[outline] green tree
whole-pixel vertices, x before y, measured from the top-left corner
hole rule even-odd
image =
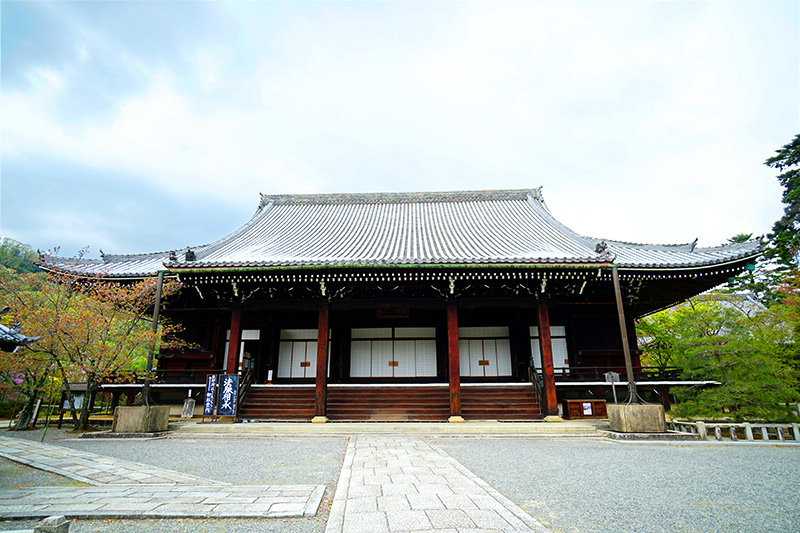
[[[769,307],[779,303],[782,297],[778,289],[787,270],[781,266],[776,258],[762,255],[754,260],[750,267],[728,280],[727,286],[720,287],[716,290],[721,293],[734,294],[749,292],[762,304]],[[746,242],[752,238],[752,233],[748,234],[738,234],[728,239],[728,244],[736,244]]]
[[[776,151],[776,155],[766,160],[766,165],[781,172],[777,177],[784,190],[781,201],[785,204],[783,216],[773,225],[772,232],[769,236],[773,247],[766,253],[770,256],[778,258],[781,263],[788,268],[798,268],[798,253],[800,249],[800,133],[792,141]]]
[[[28,273],[41,271],[35,262],[38,260],[38,254],[31,247],[10,238],[3,238],[0,244],[0,266],[4,266],[20,273]]]
[[[639,329],[643,339],[644,360],[665,360],[680,367],[683,379],[699,381],[716,381],[721,385],[701,388],[687,387],[673,390],[678,401],[671,413],[675,416],[746,419],[773,419],[785,417],[789,411],[785,404],[797,399],[795,375],[790,361],[794,346],[792,329],[786,325],[784,307],[765,309],[754,305],[745,299],[718,295],[703,299],[694,299],[686,303],[643,319]]]
[[[124,285],[99,278],[86,278],[60,271],[49,274],[18,274],[6,268],[0,271],[0,302],[11,307],[14,319],[24,324],[28,335],[41,337],[39,342],[21,349],[23,356],[45,356],[52,364],[68,389],[70,383],[85,382],[87,386],[87,399],[96,392],[101,383],[118,380],[133,380],[142,377],[143,372],[137,370],[150,349],[166,336],[174,333],[174,329],[165,324],[154,333],[151,328],[150,314],[154,304],[155,280],[150,279],[137,283]],[[85,401],[81,407],[79,417],[73,412],[76,430],[85,430],[88,426],[89,402]],[[167,282],[162,293],[165,298],[177,291],[180,286],[175,282]]]

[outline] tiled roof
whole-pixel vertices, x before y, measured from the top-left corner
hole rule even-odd
[[[40,337],[28,337],[20,333],[20,324],[15,324],[9,327],[0,323],[0,348],[6,351],[13,351],[16,347],[30,344],[37,341]],[[0,310],[0,316],[6,313],[10,310],[7,306]]]
[[[759,255],[760,245],[753,242],[709,248],[695,248],[693,244],[671,245],[634,244],[604,239],[608,251],[604,254],[595,250],[602,240],[579,235],[554,219],[544,203],[539,189],[524,190],[474,191],[427,193],[333,194],[263,196],[258,209],[250,221],[229,235],[211,244],[190,248],[197,258],[187,262],[185,248],[171,261],[168,253],[122,256],[104,255],[104,260],[83,264],[87,271],[117,276],[149,274],[164,268],[187,268],[313,266],[540,264],[593,264],[611,262],[621,267],[652,268],[685,268],[727,263]]]

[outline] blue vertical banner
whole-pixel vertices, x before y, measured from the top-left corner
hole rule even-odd
[[[204,404],[204,416],[209,416],[213,415],[214,403],[215,398],[216,380],[216,375],[207,375],[207,383]]]
[[[238,374],[221,375],[219,387],[218,402],[217,412],[218,416],[235,416],[236,412],[236,407],[238,388]]]

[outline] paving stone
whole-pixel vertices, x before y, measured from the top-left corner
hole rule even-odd
[[[446,509],[443,503],[437,496],[428,494],[408,494],[406,497],[410,504],[412,509],[418,510],[437,509]]]
[[[385,496],[407,495],[414,494],[418,494],[417,485],[413,484],[385,484],[381,485],[382,493]]]
[[[478,509],[478,507],[468,495],[450,494],[440,494],[439,498],[447,509]]]
[[[382,533],[390,531],[385,513],[381,512],[374,512],[370,513],[345,513],[343,531],[349,533]]]
[[[363,485],[378,485],[387,484],[391,482],[390,477],[386,475],[372,475],[368,476],[363,476]]]
[[[382,495],[382,485],[358,485],[356,486],[350,486],[348,493],[349,497],[355,498],[364,497],[376,497]]]
[[[255,496],[248,497],[244,496],[235,496],[217,495],[219,496],[208,497],[200,503],[207,504],[211,504],[215,505],[220,504],[233,504],[231,503],[250,504],[255,503],[257,499]]]
[[[421,484],[417,485],[417,489],[420,494],[434,494],[438,495],[447,494],[453,494],[453,490],[446,484]]]
[[[405,511],[389,511],[386,513],[391,531],[418,531],[422,530],[433,529],[433,526],[425,511],[419,510],[409,510]]]
[[[494,498],[487,494],[470,494],[469,497],[480,509],[499,510],[506,510],[506,508]]]
[[[515,527],[501,516],[498,512],[492,510],[472,509],[463,510],[469,518],[473,521],[478,528],[485,529],[495,529],[500,530],[512,528],[518,529],[520,524],[518,522]]]
[[[155,502],[151,501],[149,502],[104,502],[104,505],[95,508],[96,510],[119,511],[147,511],[157,509],[163,502]],[[89,509],[85,506],[81,506],[81,509]],[[73,510],[74,506],[72,506]]]
[[[528,516],[442,451],[416,436],[371,436],[357,436],[348,448],[345,463],[333,501],[327,532],[373,531],[383,531],[386,526],[392,531],[465,531],[531,529],[509,509],[514,509],[522,516]],[[382,495],[372,499],[375,484],[380,485]],[[385,468],[372,466],[383,460],[387,461]],[[377,505],[377,511],[372,511],[373,500]],[[371,522],[359,522],[362,517]],[[512,520],[506,520],[505,515],[511,516]],[[475,512],[474,518],[468,512]]]
[[[346,513],[359,513],[374,512],[378,511],[377,502],[377,497],[363,497],[361,498],[348,498],[346,505]]]
[[[377,502],[378,510],[381,511],[411,510],[411,507],[409,501],[405,496],[382,496],[377,498]]]
[[[252,504],[238,503],[223,503],[212,508],[208,513],[215,515],[238,516],[253,516],[253,513],[261,513],[265,516],[269,512],[271,507],[274,504],[262,504],[256,503]]]
[[[290,503],[285,503],[279,502],[272,505],[269,509],[270,513],[280,513],[285,516],[296,513],[302,513],[305,508],[305,504],[296,502]]]
[[[460,528],[465,527],[472,528],[476,526],[464,510],[458,509],[447,509],[443,510],[433,510],[425,511],[434,528],[438,529],[439,528],[451,527]]]
[[[506,509],[503,509],[496,512],[504,519],[511,524],[512,527],[516,529],[528,529],[527,525],[518,517],[510,511]]]

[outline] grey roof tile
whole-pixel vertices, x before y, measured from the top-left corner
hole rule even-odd
[[[359,266],[405,264],[422,265],[453,264],[498,264],[603,263],[610,259],[595,252],[595,245],[602,240],[579,235],[553,218],[546,206],[539,189],[406,193],[288,195],[264,196],[253,218],[233,233],[210,244],[193,247],[197,260],[187,263],[184,249],[178,254],[177,261],[169,261],[169,252],[126,256],[104,256],[104,261],[83,264],[88,272],[116,276],[150,275],[167,264],[172,268],[257,267],[347,265]],[[724,263],[758,255],[760,248],[757,242],[691,250],[691,244],[671,245],[638,244],[605,239],[615,264],[624,267],[653,268],[684,268]]]

